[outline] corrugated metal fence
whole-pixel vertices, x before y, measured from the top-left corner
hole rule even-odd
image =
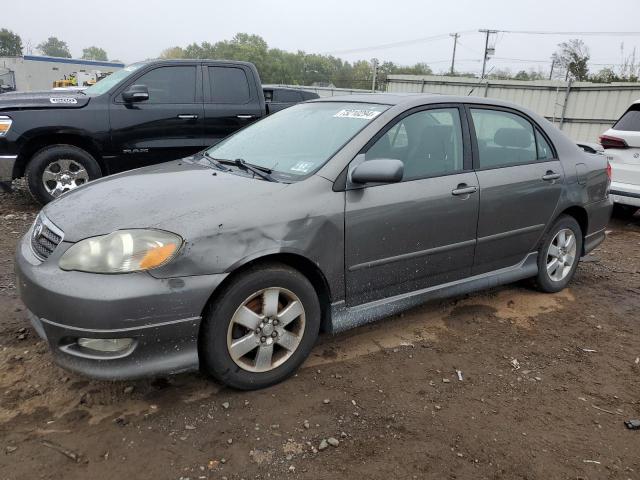
[[[640,98],[640,83],[624,83],[600,84],[585,82],[482,80],[480,83],[478,79],[438,76],[390,75],[387,82],[387,92],[431,93],[466,96],[473,90],[472,95],[495,98],[516,103],[536,112],[553,122],[575,140],[595,142],[601,133],[611,127],[632,102]]]

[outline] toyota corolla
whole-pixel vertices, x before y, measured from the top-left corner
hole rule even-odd
[[[465,97],[381,94],[324,99],[294,106],[249,126],[196,156],[128,172],[87,184],[46,205],[18,247],[16,265],[19,289],[35,329],[48,343],[59,365],[96,378],[117,379],[181,372],[201,368],[220,381],[242,390],[268,386],[293,374],[309,354],[320,332],[338,332],[376,320],[438,297],[456,295],[528,278],[543,292],[556,292],[568,286],[581,257],[603,241],[611,210],[609,170],[604,156],[585,153],[542,117],[524,109],[495,100]]]

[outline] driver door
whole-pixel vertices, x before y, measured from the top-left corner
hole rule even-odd
[[[410,111],[392,125],[381,131],[364,150],[365,161],[377,158],[394,158],[404,162],[404,178],[400,183],[368,185],[346,191],[345,224],[346,297],[348,306],[352,306],[457,280],[469,276],[473,265],[479,205],[478,180],[472,168],[469,134],[463,111],[459,105],[437,105]]]

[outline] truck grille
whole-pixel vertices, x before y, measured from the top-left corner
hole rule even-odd
[[[42,214],[40,214],[35,221],[31,238],[31,246],[34,253],[40,260],[46,260],[53,252],[63,239],[63,232],[56,227]]]

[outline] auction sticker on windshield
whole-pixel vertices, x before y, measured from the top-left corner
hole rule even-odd
[[[296,172],[307,173],[313,168],[314,164],[315,163],[311,162],[300,161],[290,168],[290,170]]]
[[[373,119],[382,113],[378,111],[357,109],[343,109],[337,113],[333,116],[339,118],[353,118],[370,120]]]

